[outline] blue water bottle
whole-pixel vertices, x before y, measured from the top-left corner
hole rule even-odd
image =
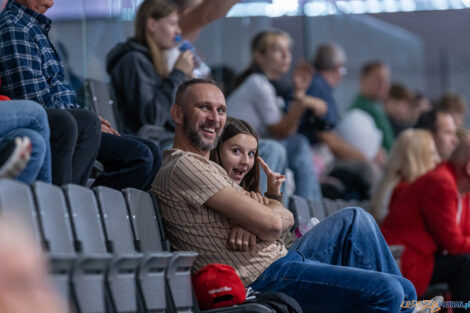
[[[195,64],[194,65],[193,73],[195,77],[200,78],[204,78],[208,77],[211,71],[208,65],[204,62],[202,60],[199,56],[192,42],[188,40],[184,40],[181,35],[177,35],[174,40],[178,45],[178,49],[182,52],[189,50],[191,51],[194,57]]]

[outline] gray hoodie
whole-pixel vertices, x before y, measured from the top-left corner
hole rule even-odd
[[[155,70],[151,58],[149,51],[145,46],[129,38],[126,42],[117,44],[107,55],[107,71],[111,77],[111,80],[120,114],[123,124],[125,132],[130,133],[137,133],[140,128],[146,124],[151,124],[165,127],[172,130],[173,124],[170,114],[170,108],[173,102],[176,91],[179,86],[185,79],[185,75],[181,70],[174,69],[166,79],[162,79]]]

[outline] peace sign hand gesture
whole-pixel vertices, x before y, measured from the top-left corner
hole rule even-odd
[[[273,195],[281,195],[281,189],[282,183],[286,181],[285,175],[275,172],[272,171],[262,158],[258,156],[258,160],[259,160],[261,166],[266,174],[267,178],[267,193]]]

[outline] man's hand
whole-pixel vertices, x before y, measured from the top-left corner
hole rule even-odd
[[[102,132],[112,134],[119,136],[120,136],[119,132],[111,127],[111,124],[105,119],[100,116],[98,116],[100,120],[101,124],[101,128]]]
[[[230,250],[237,251],[251,251],[255,248],[256,244],[256,236],[243,228],[238,226],[234,226],[231,231],[228,242],[228,246]]]

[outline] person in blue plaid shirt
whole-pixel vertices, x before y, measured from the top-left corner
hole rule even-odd
[[[105,120],[88,111],[77,108],[75,93],[65,78],[63,62],[47,36],[51,26],[51,20],[43,14],[54,4],[54,0],[9,0],[5,8],[0,14],[0,76],[2,80],[0,92],[14,99],[31,99],[45,107],[48,115],[51,132],[52,163],[53,183],[62,184],[70,182],[84,184],[91,170],[95,158],[104,165],[105,172],[96,179],[95,185],[103,185],[118,189],[129,187],[148,189],[160,165],[160,152],[154,142],[134,137],[121,135]]]

